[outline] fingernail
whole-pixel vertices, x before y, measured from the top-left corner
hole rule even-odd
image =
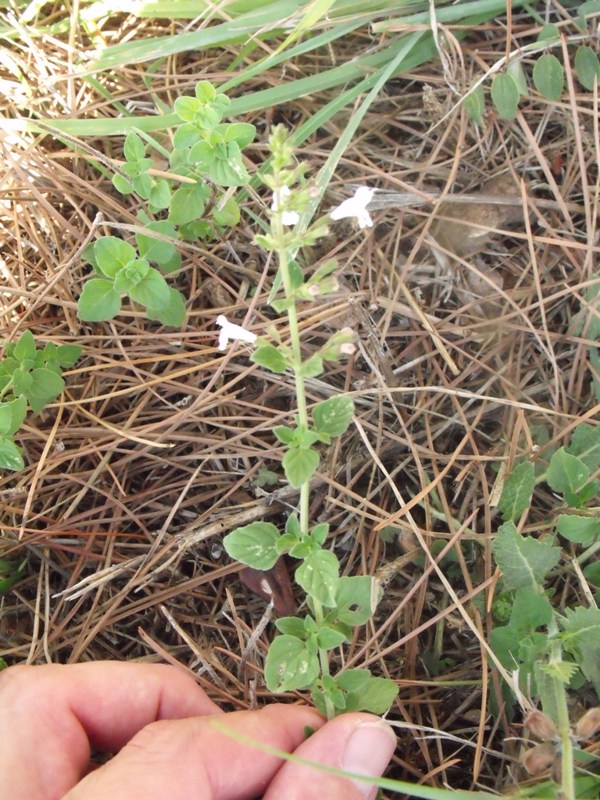
[[[358,726],[351,735],[345,747],[343,758],[343,768],[351,772],[373,777],[377,777],[381,775],[387,766],[396,748],[396,737],[391,727],[383,721],[362,723]],[[355,781],[355,785],[364,797],[375,796],[375,787],[371,784]]]

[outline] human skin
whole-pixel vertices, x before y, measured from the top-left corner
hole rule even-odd
[[[318,769],[288,761],[253,747],[239,737],[245,737],[305,759],[361,774],[380,775],[394,752],[395,738],[389,726],[370,714],[347,714],[326,722],[316,711],[302,706],[273,704],[258,710],[226,713],[219,709],[185,671],[171,666],[106,661],[73,665],[15,666],[0,672],[0,767],[3,795],[12,800],[219,800],[310,800],[362,800],[375,797],[376,789],[371,785],[326,773]],[[99,768],[90,768],[91,750],[117,754]],[[316,731],[306,740],[306,726]]]

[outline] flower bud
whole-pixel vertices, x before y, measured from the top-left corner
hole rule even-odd
[[[538,710],[532,710],[524,720],[524,724],[534,736],[542,740],[552,740],[557,738],[558,733],[554,722],[545,714]]]
[[[588,710],[577,723],[575,731],[577,737],[581,739],[592,739],[600,730],[600,707],[595,707]]]
[[[552,766],[555,760],[556,755],[555,746],[547,741],[546,743],[536,745],[522,754],[521,761],[524,767],[529,774],[536,777],[545,772]]]

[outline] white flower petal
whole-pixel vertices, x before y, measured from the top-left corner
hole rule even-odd
[[[258,336],[252,332],[247,330],[241,326],[231,322],[223,315],[219,315],[215,323],[222,328],[219,334],[218,347],[219,350],[225,350],[227,345],[230,340],[235,341],[243,341],[254,344]]]
[[[291,195],[291,189],[287,186],[282,186],[274,193],[271,208],[273,211],[277,211],[280,206],[281,202]],[[283,225],[289,226],[293,226],[299,221],[300,217],[298,213],[294,211],[283,211],[281,217]]]
[[[330,216],[332,220],[337,220],[354,217],[357,221],[360,228],[372,227],[373,223],[372,219],[366,208],[375,193],[375,189],[364,186],[357,189],[354,196],[345,200],[341,204],[330,211]]]

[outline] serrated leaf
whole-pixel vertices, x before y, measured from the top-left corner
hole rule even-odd
[[[45,405],[54,400],[63,391],[65,383],[63,379],[54,372],[46,368],[37,368],[31,371],[32,382],[25,394],[30,406],[36,412],[41,411]]]
[[[344,396],[337,396],[319,403],[312,409],[312,416],[315,429],[319,432],[326,433],[331,436],[339,436],[346,431],[351,421],[354,414],[354,404],[351,398]]]
[[[31,359],[34,359],[36,354],[36,348],[34,336],[30,330],[25,330],[16,343],[13,352],[14,357],[20,362]]]
[[[557,529],[560,534],[569,541],[574,542],[586,547],[590,546],[600,535],[600,519],[595,517],[574,515],[568,515],[560,514],[557,520]]]
[[[511,76],[505,73],[499,73],[494,78],[491,85],[491,95],[492,101],[500,117],[505,120],[511,120],[515,118],[519,102],[520,96],[519,90],[517,84]]]
[[[134,300],[144,306],[152,309],[154,313],[159,312],[169,304],[171,300],[170,289],[164,278],[160,272],[154,268],[150,268],[144,277],[136,285],[129,289],[129,296]]]
[[[538,628],[546,625],[551,621],[553,613],[551,604],[547,597],[529,588],[521,588],[516,591],[510,618],[510,626],[523,633],[532,633]]]
[[[295,442],[296,430],[286,426],[277,426],[272,430],[277,439],[284,444],[291,445]]]
[[[0,437],[0,469],[4,469],[12,471],[18,471],[24,469],[24,462],[21,449],[9,438]]]
[[[105,279],[90,279],[84,286],[77,305],[79,319],[86,321],[100,321],[112,319],[119,313],[121,306],[121,299],[119,293],[114,289],[113,282]]]
[[[300,488],[305,482],[309,481],[318,468],[320,460],[318,452],[311,448],[304,448],[290,447],[283,457],[282,464],[288,482],[295,488]]]
[[[68,368],[74,365],[80,356],[82,351],[82,346],[78,345],[61,345],[57,347],[56,358],[59,364],[63,368]]]
[[[230,557],[254,569],[267,570],[273,567],[279,556],[276,547],[276,543],[280,535],[279,531],[276,526],[271,523],[260,521],[236,529],[223,538],[223,544],[226,551]]]
[[[251,361],[274,373],[279,374],[285,372],[289,365],[286,357],[279,349],[272,345],[266,344],[256,348],[251,355]]]
[[[547,482],[553,490],[562,494],[569,492],[574,494],[586,484],[590,476],[590,471],[583,461],[579,458],[568,453],[563,446],[552,455],[546,475]]]
[[[295,572],[295,580],[303,588],[306,593],[326,607],[333,607],[336,603],[336,596],[339,580],[339,561],[332,551],[318,549],[309,554]]]
[[[264,674],[267,687],[271,692],[282,692],[308,688],[319,674],[319,663],[317,655],[310,652],[305,642],[294,636],[283,635],[275,637],[269,649],[264,668]]]
[[[107,277],[112,278],[124,267],[131,261],[137,258],[137,254],[134,247],[116,236],[107,236],[97,240],[94,246],[94,255],[97,266],[102,273]]]
[[[552,101],[557,101],[561,98],[564,88],[565,76],[563,67],[559,60],[553,55],[548,53],[539,57],[536,62],[533,69],[533,81],[536,88],[541,95],[546,99]]]
[[[565,608],[565,616],[560,620],[564,633],[560,636],[564,648],[575,657],[586,679],[593,683],[597,694],[600,696],[600,608]]]
[[[535,481],[535,469],[533,464],[527,460],[513,468],[504,485],[498,507],[505,521],[515,521],[519,519],[524,511],[530,507]]]
[[[537,591],[547,574],[558,562],[560,558],[560,548],[554,547],[545,541],[540,541],[528,536],[521,536],[513,522],[506,522],[499,529],[492,547],[496,561],[503,574],[507,589],[517,589],[524,587]]]
[[[335,602],[335,616],[338,621],[353,626],[362,625],[371,618],[381,597],[381,591],[377,586],[374,579],[369,576],[344,576],[339,579]]]
[[[177,251],[176,246],[169,242],[153,237],[150,233],[138,233],[135,238],[138,245],[140,258],[144,258],[149,262],[153,262],[161,265],[169,262]],[[171,238],[177,238],[177,232],[174,224],[166,220],[148,222],[144,228],[150,232],[154,232],[160,235]]]
[[[30,371],[20,368],[14,370],[12,377],[13,385],[13,393],[18,396],[27,392],[33,380]]]
[[[186,313],[185,301],[183,296],[177,289],[169,288],[169,298],[167,303],[160,308],[156,309],[148,305],[146,311],[147,315],[150,320],[157,320],[166,326],[177,327],[181,327],[184,321]]]
[[[578,79],[582,86],[591,92],[593,89],[595,80],[600,83],[600,62],[594,50],[588,46],[580,46],[577,50],[574,61],[575,71]]]

